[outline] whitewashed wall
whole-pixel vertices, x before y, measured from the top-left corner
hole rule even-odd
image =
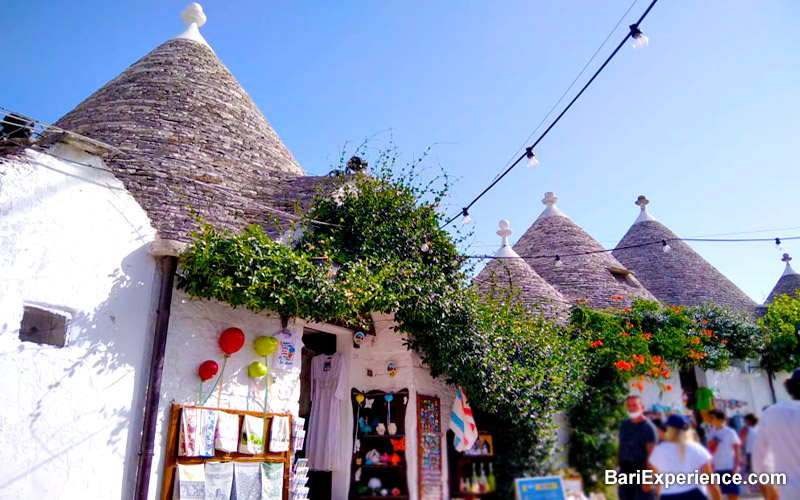
[[[714,393],[717,398],[741,400],[748,404],[736,410],[728,410],[729,417],[739,412],[744,415],[751,412],[761,415],[763,408],[773,404],[773,400],[766,372],[759,371],[749,374],[743,374],[739,368],[732,367],[723,372],[708,371],[704,373],[707,385]],[[784,381],[791,375],[787,373],[777,373],[773,385],[777,401],[788,401],[790,397],[784,388]]]
[[[247,374],[247,366],[258,358],[252,348],[253,340],[260,335],[272,335],[281,329],[279,317],[266,314],[255,314],[243,309],[235,309],[215,301],[193,300],[177,289],[174,296],[168,336],[156,445],[157,465],[152,474],[150,499],[155,499],[161,488],[167,420],[172,403],[196,404],[199,391],[198,365],[207,359],[214,359],[222,366],[222,353],[218,346],[219,334],[226,328],[235,326],[245,331],[246,341],[243,349],[228,359],[220,406],[235,409],[261,409],[264,386],[263,379],[254,389]],[[418,358],[404,346],[402,336],[392,330],[393,320],[383,317],[376,322],[377,335],[374,344],[368,341],[358,349],[353,349],[352,332],[336,326],[313,324],[312,328],[336,334],[337,352],[344,354],[347,365],[348,387],[366,391],[375,390],[394,391],[408,388],[410,393],[406,417],[407,462],[410,498],[417,499],[416,420],[416,392],[440,397],[442,406],[443,447],[452,403],[455,397],[455,388],[446,386],[442,380],[434,380]],[[342,406],[340,417],[344,436],[341,461],[348,465],[342,470],[333,472],[333,500],[346,500],[348,492],[353,442],[351,431],[353,423],[352,407],[348,399]],[[293,400],[287,402],[287,409],[296,414],[299,400],[299,385],[290,380],[283,380],[292,387]],[[391,360],[400,367],[395,377],[389,376],[385,366]],[[291,321],[288,329],[302,331],[305,322]],[[216,391],[207,405],[216,407]],[[281,392],[274,384],[269,394]],[[447,465],[445,461],[443,465],[445,488]],[[372,369],[373,377],[367,376],[367,369]],[[212,381],[205,385],[210,388]]]
[[[109,173],[79,165],[75,161],[103,168],[102,160],[60,144],[50,152],[63,158],[30,151],[18,161],[0,163],[0,380],[5,402],[0,413],[0,445],[5,458],[0,470],[0,498],[41,498],[58,499],[97,498],[126,499],[132,496],[141,424],[140,411],[152,336],[155,260],[147,254],[154,233],[144,212]],[[60,348],[19,341],[19,331],[24,303],[46,305],[72,314],[67,347]]]

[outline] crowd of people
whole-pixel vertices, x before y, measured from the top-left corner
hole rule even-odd
[[[625,402],[629,417],[622,422],[619,432],[618,468],[620,473],[634,474],[649,470],[651,474],[683,474],[687,477],[706,477],[707,481],[693,481],[671,484],[620,484],[618,488],[619,500],[724,500],[737,500],[745,487],[761,493],[766,500],[800,500],[800,367],[784,384],[792,400],[772,405],[764,410],[760,418],[752,413],[744,417],[744,427],[738,432],[730,426],[723,409],[711,409],[702,413],[703,426],[697,426],[693,418],[679,413],[669,415],[664,419],[649,420],[644,413],[645,407],[641,398],[633,394]],[[745,483],[750,473],[763,474],[785,473],[785,484],[754,483],[738,484],[716,484],[710,479],[732,474],[741,474]]]

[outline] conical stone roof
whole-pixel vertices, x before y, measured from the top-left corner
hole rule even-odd
[[[648,200],[641,195],[636,203],[641,207],[640,215],[619,243],[613,254],[619,261],[634,272],[641,283],[662,302],[675,305],[694,306],[709,302],[737,311],[742,311],[752,314],[756,306],[754,301],[709,263],[682,241],[670,230],[650,215],[646,208]],[[672,248],[668,253],[664,251],[664,241]]]
[[[190,26],[185,33],[159,46],[93,94],[55,124],[59,127],[104,142],[121,150],[105,160],[147,212],[161,236],[168,239],[185,240],[194,225],[188,214],[187,205],[202,213],[207,221],[223,229],[236,229],[248,222],[268,222],[264,205],[272,205],[272,197],[286,197],[285,183],[305,174],[249,96],[197,31],[198,23],[186,21]]]
[[[508,221],[502,220],[500,224],[500,230],[496,232],[502,239],[501,246],[492,259],[481,271],[475,279],[479,284],[480,288],[487,293],[494,287],[504,290],[515,288],[520,292],[520,298],[532,311],[540,313],[550,319],[566,321],[569,308],[568,303],[561,293],[554,288],[535,272],[511,247],[508,242],[508,237],[512,234]]]
[[[558,209],[556,196],[547,192],[542,202],[547,206],[540,216],[518,241],[513,248],[534,270],[570,302],[585,300],[593,307],[603,308],[629,305],[634,298],[656,300],[629,271],[584,230]],[[559,255],[559,260],[554,259],[554,255]]]
[[[776,297],[782,295],[787,295],[791,297],[796,297],[799,290],[800,292],[800,273],[794,270],[790,263],[791,257],[786,252],[781,260],[787,264],[783,273],[769,295],[764,305],[767,306],[773,303]]]

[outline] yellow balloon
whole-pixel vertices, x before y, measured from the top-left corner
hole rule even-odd
[[[263,363],[259,361],[254,361],[248,368],[248,373],[249,377],[254,378],[259,378],[265,376],[268,372],[267,367]]]
[[[261,336],[256,338],[254,342],[254,351],[261,356],[268,356],[273,353],[277,351],[279,343],[277,339],[273,337],[267,336]]]
[[[357,403],[360,404],[365,400],[365,396],[362,394],[357,394],[355,400],[356,398]]]

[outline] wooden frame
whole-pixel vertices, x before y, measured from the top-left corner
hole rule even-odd
[[[420,500],[442,499],[444,490],[442,467],[443,454],[442,445],[441,410],[440,399],[436,396],[428,396],[417,393],[417,413],[418,465],[418,488]],[[431,446],[438,447],[438,466],[434,472],[433,468],[425,469],[425,463],[434,451]],[[435,477],[439,484],[425,484],[426,476]],[[435,490],[438,485],[439,491],[438,495],[426,491],[426,486]],[[424,418],[429,418],[427,424],[423,425]],[[422,413],[430,411],[430,416]]]
[[[165,453],[165,459],[160,500],[170,500],[173,494],[174,480],[178,464],[200,464],[209,461],[234,462],[271,462],[284,464],[284,476],[283,499],[288,500],[292,448],[282,453],[268,453],[268,433],[272,419],[276,416],[286,416],[290,418],[290,429],[292,429],[292,415],[266,413],[264,433],[264,452],[259,455],[253,455],[238,453],[228,453],[215,450],[215,457],[178,457],[178,451],[179,427],[182,408],[199,408],[216,410],[238,415],[240,420],[238,429],[241,429],[243,417],[247,415],[264,418],[264,412],[237,410],[218,408],[173,404],[171,408]]]

